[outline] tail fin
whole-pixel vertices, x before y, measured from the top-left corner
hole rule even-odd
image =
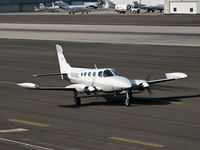
[[[71,70],[71,66],[69,64],[66,60],[63,54],[63,50],[61,46],[62,45],[56,44],[57,54],[60,68],[60,72],[63,73],[67,73],[68,75],[71,71],[69,70]],[[61,75],[61,78],[64,79],[65,79],[64,75]]]
[[[40,9],[44,9],[45,7],[44,3],[40,3],[39,7]]]
[[[135,7],[139,7],[140,6],[138,2],[137,1],[133,1]]]

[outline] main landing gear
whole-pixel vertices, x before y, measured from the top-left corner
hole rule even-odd
[[[130,89],[126,91],[126,95],[125,104],[126,106],[130,106],[132,101],[133,101],[132,90],[133,89]],[[78,92],[76,91],[74,91],[74,101],[76,105],[76,106],[80,106],[81,104],[81,100],[79,96],[78,98]]]
[[[130,106],[133,98],[132,95],[132,89],[130,89],[126,91],[126,97],[125,104],[126,106]]]
[[[76,105],[76,106],[80,106],[81,104],[81,100],[79,96],[78,98],[78,94],[77,91],[74,91],[74,101]]]

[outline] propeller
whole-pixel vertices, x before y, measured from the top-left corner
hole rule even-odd
[[[149,95],[152,95],[152,90],[151,90],[149,85],[147,81],[149,81],[151,76],[152,75],[148,73],[148,77],[147,75],[146,80],[139,80],[140,83],[139,84],[138,90],[141,90],[142,91],[146,89]]]
[[[147,89],[149,95],[152,95],[153,94],[151,88],[149,86],[145,89]],[[150,80],[151,74],[149,72],[148,75],[146,78],[146,82]]]
[[[150,88],[150,87],[145,88],[147,89],[149,95],[152,95],[153,94],[151,89]]]
[[[146,81],[150,80],[151,76],[150,72],[149,74],[148,72],[146,79]]]

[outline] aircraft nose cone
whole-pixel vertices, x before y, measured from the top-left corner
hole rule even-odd
[[[124,77],[119,77],[121,78],[117,78],[115,84],[114,88],[115,90],[119,90],[128,89],[132,87],[132,85],[130,81],[129,79],[128,81],[128,79]]]
[[[120,87],[125,88],[123,89],[131,88],[131,86],[132,86],[130,81],[128,80],[122,80],[124,81],[120,83]]]

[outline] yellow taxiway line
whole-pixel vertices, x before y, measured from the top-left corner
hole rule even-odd
[[[40,123],[34,122],[22,120],[14,119],[8,119],[8,121],[20,123],[25,124],[36,126],[43,127],[48,127],[51,125]]]
[[[110,139],[119,141],[124,142],[135,144],[137,144],[147,146],[161,148],[165,147],[165,145],[153,143],[147,142],[136,140],[130,139],[119,137],[111,136],[113,137],[107,137]]]
[[[175,104],[182,104],[182,102],[177,102],[173,101],[170,103]]]
[[[28,129],[18,128],[16,129],[10,129],[4,130],[0,130],[0,133],[15,133],[19,132],[30,131]]]

